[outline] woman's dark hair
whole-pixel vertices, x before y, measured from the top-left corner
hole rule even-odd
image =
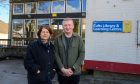
[[[49,32],[51,36],[53,33],[51,28],[47,25],[43,25],[42,27],[41,25],[37,33],[37,35],[40,39],[40,35],[43,28],[47,29]]]

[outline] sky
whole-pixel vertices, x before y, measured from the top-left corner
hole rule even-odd
[[[9,0],[0,0],[0,20],[1,20],[7,23],[9,22]]]

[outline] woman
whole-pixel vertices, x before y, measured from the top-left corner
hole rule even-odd
[[[30,44],[27,48],[27,54],[24,60],[24,64],[25,68],[27,71],[28,84],[52,84],[52,81],[51,80],[53,79],[55,71],[54,70],[54,46],[50,40],[50,38],[52,34],[52,32],[49,26],[41,26],[39,29],[38,33],[37,31],[38,39]]]

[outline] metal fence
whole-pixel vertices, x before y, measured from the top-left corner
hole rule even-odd
[[[26,54],[26,46],[30,44],[33,40],[37,40],[36,39],[30,38],[31,39],[27,38],[16,38],[12,39],[0,39],[0,60],[4,58],[11,57],[22,57],[23,58]]]
[[[34,40],[37,40],[34,38],[14,38],[12,39],[0,39],[0,48],[11,47],[24,47],[28,45],[30,45],[28,44]]]

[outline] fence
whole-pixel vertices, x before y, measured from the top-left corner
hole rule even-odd
[[[30,38],[32,39],[26,38],[15,38],[13,39],[0,39],[0,60],[1,58],[12,57],[24,57],[26,53],[26,46],[29,45],[30,42],[37,39]]]
[[[0,48],[13,47],[23,47],[29,45],[30,42],[37,39],[33,38],[15,38],[13,39],[0,39]]]

